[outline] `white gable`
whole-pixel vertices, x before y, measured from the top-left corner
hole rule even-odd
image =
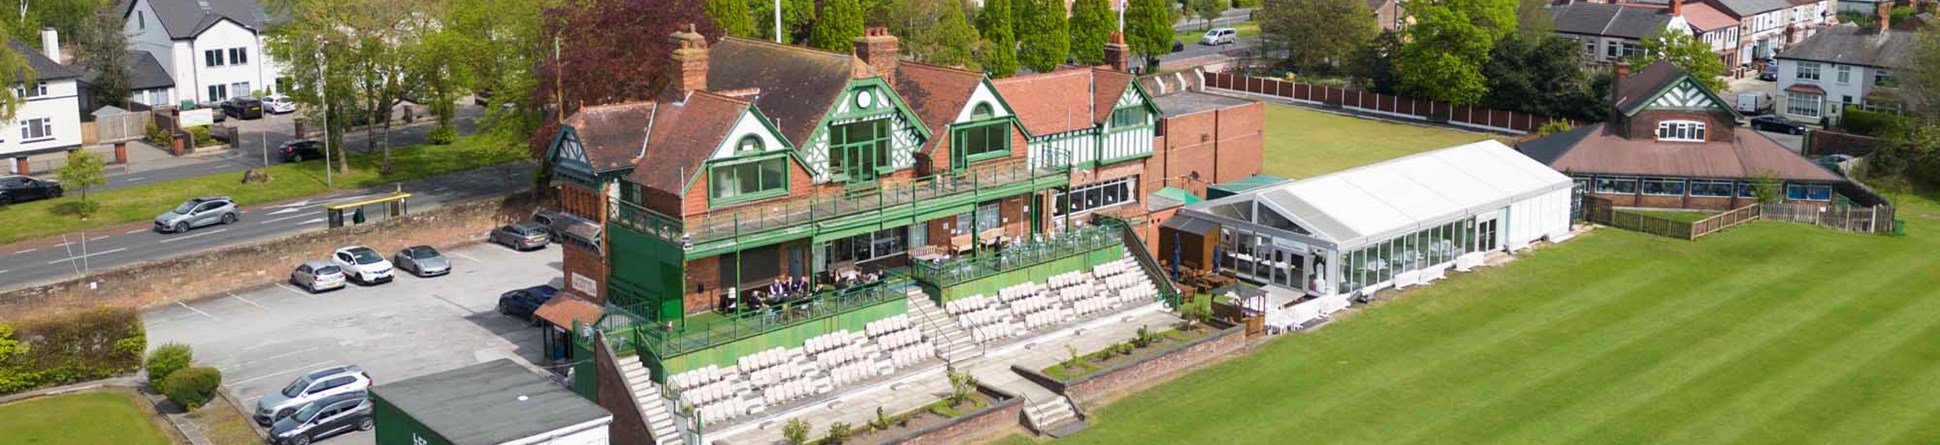
[[[1711,100],[1709,96],[1700,90],[1701,87],[1687,79],[1681,81],[1675,86],[1669,89],[1652,103],[1652,107],[1687,109],[1700,109],[1720,107],[1717,103]]]
[[[721,159],[737,157],[735,151],[742,139],[751,135],[761,139],[764,152],[774,152],[787,150],[787,148],[773,132],[757,118],[756,114],[750,111],[743,111],[733,127],[719,145],[714,149],[710,159]]]
[[[1007,108],[998,98],[994,91],[990,88],[988,83],[979,82],[975,90],[959,113],[953,123],[962,123],[972,121],[971,114],[978,104],[989,104],[992,110],[992,117],[1007,117],[1012,115],[1012,111]]]

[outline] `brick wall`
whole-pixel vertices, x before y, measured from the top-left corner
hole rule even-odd
[[[721,256],[711,256],[689,261],[686,267],[683,294],[684,311],[690,314],[711,310],[715,308],[721,294],[720,283]],[[696,283],[704,286],[701,292],[694,292]]]
[[[1670,120],[1688,120],[1706,123],[1706,140],[1716,142],[1730,142],[1735,136],[1735,132],[1731,130],[1736,127],[1736,121],[1727,114],[1698,112],[1645,110],[1628,119],[1627,128],[1629,138],[1638,139],[1654,139],[1659,121]]]
[[[81,278],[0,293],[0,319],[22,318],[102,305],[125,307],[146,307],[175,301],[188,300],[286,281],[291,270],[301,262],[326,259],[331,251],[351,243],[367,245],[381,252],[391,252],[413,245],[430,245],[443,249],[483,241],[491,228],[528,218],[537,207],[535,200],[523,194],[448,204],[439,208],[366,224],[300,234],[284,238],[222,248],[200,254],[133,264]],[[90,281],[98,286],[90,290]]]
[[[1189,370],[1213,362],[1242,348],[1245,343],[1244,326],[1234,326],[1195,341],[1184,347],[1163,355],[1150,358],[1067,383],[1062,392],[1088,412],[1094,412],[1104,402],[1122,395],[1142,390],[1177,377]]]
[[[595,346],[597,377],[597,398],[594,402],[613,414],[613,421],[608,425],[609,443],[616,445],[654,445],[650,430],[632,398],[632,394],[617,366],[611,350],[603,338],[598,338]]]
[[[566,291],[572,292],[593,303],[600,304],[605,302],[607,289],[605,259],[598,251],[582,247],[572,243],[559,243],[563,257],[563,267]],[[574,274],[590,278],[595,284],[591,292],[576,288]]]
[[[1261,102],[1218,110],[1217,165],[1212,182],[1219,183],[1234,181],[1259,174],[1263,166],[1263,133],[1265,105]]]
[[[888,438],[878,443],[894,443],[911,445],[980,443],[986,440],[1009,433],[1022,423],[1023,399],[989,386],[979,385],[978,390],[984,394],[1000,401],[976,414],[955,419],[948,423],[900,437]]]
[[[1854,134],[1822,130],[1813,130],[1807,139],[1808,146],[1804,148],[1808,156],[1823,156],[1835,154],[1843,154],[1857,157],[1869,155],[1876,150],[1883,141],[1878,138]]]

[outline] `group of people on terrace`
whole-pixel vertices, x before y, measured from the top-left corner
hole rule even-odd
[[[860,271],[852,269],[834,273],[824,273],[818,281],[804,276],[779,275],[766,287],[746,293],[730,290],[722,294],[718,310],[724,314],[736,314],[765,309],[772,314],[778,314],[783,307],[812,300],[818,292],[839,291],[865,288],[883,281],[889,275],[884,271]]]

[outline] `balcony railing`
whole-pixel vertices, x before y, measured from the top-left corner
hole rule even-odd
[[[1087,226],[1052,235],[1042,240],[1033,239],[994,250],[980,253],[975,256],[960,257],[945,261],[916,261],[911,268],[911,276],[920,282],[940,287],[948,287],[1005,272],[1029,267],[1078,254],[1090,252],[1122,243],[1119,232],[1124,229],[1115,227],[1097,226]]]
[[[851,215],[901,206],[911,206],[924,201],[1027,182],[1040,178],[1066,175],[1070,162],[1052,162],[1048,165],[1032,166],[1026,159],[1009,159],[1002,161],[979,164],[965,170],[939,174],[901,183],[885,184],[873,190],[843,191],[723,210],[689,218],[684,222],[686,242],[697,244],[738,235],[829,220]],[[1060,159],[1066,157],[1060,152],[1046,155]]]
[[[818,292],[809,298],[776,306],[750,310],[738,315],[704,319],[687,318],[660,325],[648,323],[631,326],[631,344],[646,348],[642,353],[651,353],[654,357],[665,358],[720,345],[881,303],[896,298],[903,298],[912,281],[904,274],[891,268],[880,281],[843,289]]]

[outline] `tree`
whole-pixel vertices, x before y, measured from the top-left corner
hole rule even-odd
[[[0,84],[17,85],[29,85],[36,84],[37,78],[36,72],[27,63],[25,56],[17,52],[10,46],[0,47]],[[12,121],[24,100],[13,88],[0,88],[0,121]]]
[[[863,35],[864,29],[863,12],[862,7],[857,0],[827,0],[819,12],[811,33],[809,42],[810,46],[831,51],[846,53],[853,50],[854,39]]]
[[[749,4],[744,0],[706,0],[705,7],[709,15],[724,32],[730,35],[748,37],[756,35],[754,22],[749,11]]]
[[[1630,59],[1631,65],[1640,68],[1659,61],[1668,61],[1682,68],[1714,91],[1725,91],[1729,87],[1721,77],[1725,74],[1726,67],[1720,58],[1712,52],[1710,46],[1689,33],[1680,31],[1660,30],[1642,40],[1643,53]]]
[[[90,151],[84,150],[70,151],[66,164],[57,170],[57,175],[64,188],[77,188],[81,191],[79,207],[76,212],[84,219],[91,215],[94,209],[94,204],[88,201],[88,192],[90,188],[105,184],[105,163],[101,156]]]
[[[97,103],[125,104],[132,91],[132,75],[129,69],[129,41],[124,31],[124,20],[115,8],[101,8],[94,16],[94,26],[82,28],[84,32],[78,35],[76,56],[80,65],[97,75],[90,82],[90,90]]]
[[[193,351],[188,345],[172,342],[162,345],[149,355],[144,364],[148,382],[150,387],[157,390],[161,388],[162,381],[169,375],[177,371],[189,367],[193,362]]]
[[[1602,98],[1593,94],[1590,78],[1582,67],[1582,54],[1576,41],[1549,34],[1517,33],[1499,41],[1482,73],[1488,80],[1488,92],[1481,104],[1492,108],[1583,121],[1596,121],[1605,112]]]
[[[806,444],[811,427],[807,422],[799,418],[793,418],[784,424],[783,429],[783,434],[786,442],[791,445],[799,445]]]
[[[1019,36],[1020,46],[1017,57],[1021,65],[1037,72],[1050,72],[1065,61],[1070,49],[1071,42],[1066,27],[1064,3],[1060,0],[1019,0],[1019,4],[1024,8],[1023,21],[1015,25],[1013,29],[1027,29],[1028,31]]]
[[[449,2],[434,46],[439,48],[433,56],[447,60],[452,89],[491,93],[484,115],[478,122],[481,133],[495,140],[508,143],[525,141],[533,135],[541,120],[538,104],[530,100],[537,86],[535,67],[541,60],[552,55],[552,40],[544,35],[542,13],[554,0],[445,0]],[[449,120],[440,113],[441,123]]]
[[[274,58],[289,64],[289,73],[319,73],[318,77],[290,76],[295,83],[292,98],[313,108],[322,108],[330,123],[325,130],[333,145],[341,147],[341,133],[359,118],[371,124],[366,126],[366,151],[381,151],[380,173],[388,173],[392,167],[390,144],[392,110],[421,85],[446,79],[439,68],[448,62],[440,58],[413,57],[425,53],[428,37],[438,30],[446,2],[430,0],[287,0],[277,5],[291,20],[280,21],[271,28],[268,50]],[[347,156],[339,156],[338,170],[347,169]]]
[[[1210,28],[1213,20],[1219,18],[1228,8],[1229,0],[1187,0],[1187,6],[1191,12],[1206,22],[1206,28]]]
[[[977,389],[979,382],[977,378],[968,372],[957,370],[953,368],[946,368],[946,376],[951,386],[951,392],[947,398],[948,405],[953,407],[966,401]]]
[[[1383,31],[1371,41],[1357,49],[1350,57],[1347,69],[1350,74],[1358,79],[1359,83],[1369,90],[1380,94],[1394,94],[1399,84],[1399,75],[1395,71],[1395,62],[1401,47],[1400,34],[1392,31]]]
[[[904,55],[924,62],[948,66],[972,64],[971,58],[979,42],[976,30],[970,26],[961,4],[955,0],[899,0],[887,5],[888,26],[895,35],[901,36],[904,43]]]
[[[1108,42],[1110,33],[1116,28],[1115,16],[1107,0],[1075,0],[1071,7],[1071,14],[1067,23],[1067,28],[1070,38],[1069,52],[1073,60],[1080,64],[1093,65],[1104,63],[1103,46]]]
[[[40,43],[40,31],[44,28],[53,28],[62,36],[77,36],[91,31],[97,11],[114,9],[115,1],[111,0],[19,0],[7,8],[9,13],[0,13],[0,25],[6,26],[8,34],[36,48]]]
[[[1287,62],[1297,69],[1319,69],[1339,63],[1346,59],[1358,49],[1366,47],[1380,30],[1364,0],[1268,0],[1261,12],[1260,24],[1262,31],[1268,38],[1264,43],[1269,54],[1283,50],[1287,55]]]
[[[1132,51],[1144,56],[1147,68],[1155,65],[1158,56],[1170,53],[1173,41],[1172,25],[1176,20],[1167,0],[1131,0],[1124,14],[1127,42]]]
[[[1417,2],[1410,5],[1410,13],[1417,21],[1409,29],[1397,63],[1397,71],[1400,75],[1400,93],[1417,98],[1447,102],[1457,105],[1470,105],[1478,103],[1487,91],[1486,81],[1481,72],[1496,41],[1516,30],[1516,0],[1449,0],[1440,2]]]
[[[1012,0],[986,0],[978,16],[978,28],[984,41],[982,45],[979,60],[982,66],[991,77],[1001,78],[1015,75],[1018,65],[1016,42],[1013,38],[1011,20],[1013,16],[1010,9]]]
[[[1519,0],[1517,6],[1517,18],[1518,30],[1526,34],[1551,34],[1554,30],[1554,21],[1548,6],[1552,3],[1547,0]]]

